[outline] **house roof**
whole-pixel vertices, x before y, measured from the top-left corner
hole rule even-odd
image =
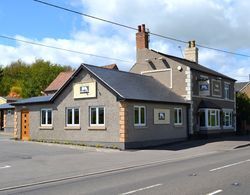
[[[39,97],[34,97],[23,99],[21,99],[16,102],[11,103],[11,105],[18,105],[27,104],[42,103],[46,103],[51,101],[49,100],[51,100],[53,96],[37,96]]]
[[[68,72],[63,72],[59,73],[59,75],[52,81],[48,87],[44,90],[45,92],[56,91],[61,88],[72,75],[73,75],[74,71],[66,71]]]
[[[237,82],[239,83],[235,83],[235,91],[238,92],[242,90],[244,89],[242,88],[245,88],[250,82]]]
[[[164,56],[173,60],[182,64],[184,64],[190,67],[191,69],[200,71],[206,73],[221,77],[231,80],[236,81],[236,80],[232,78],[218,72],[208,68],[195,62],[182,58],[176,57],[177,56],[168,55],[154,50],[150,50]]]
[[[64,84],[54,95],[50,96],[46,96],[34,97],[17,101],[13,105],[29,104],[36,103],[44,103],[53,102],[67,86],[79,72],[83,69],[90,73],[94,77],[101,83],[109,89],[112,93],[116,95],[119,100],[149,101],[154,102],[176,103],[185,104],[189,104],[186,100],[173,92],[168,88],[152,77],[128,72],[114,70],[101,67],[94,66],[92,65],[82,64]]]
[[[11,109],[12,109],[16,108],[8,103],[4,103],[6,104],[1,104],[0,106],[0,110]]]
[[[95,66],[83,64],[82,66],[99,79],[103,83],[114,92],[118,95],[120,99],[129,100],[139,100],[146,101],[163,102],[184,103],[188,103],[182,97],[178,95],[173,92],[168,88],[152,77],[128,72],[111,70]]]
[[[100,66],[103,68],[111,69],[115,70],[119,70],[117,65],[115,64],[109,64],[111,65]]]

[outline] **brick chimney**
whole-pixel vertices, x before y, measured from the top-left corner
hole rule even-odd
[[[185,59],[198,63],[198,48],[196,47],[195,40],[191,41],[188,42],[188,46],[185,50],[184,55]]]
[[[140,49],[148,48],[149,46],[149,36],[147,31],[146,33],[145,24],[141,24],[143,25],[139,25],[138,28],[138,32],[136,34],[136,46],[137,50]]]

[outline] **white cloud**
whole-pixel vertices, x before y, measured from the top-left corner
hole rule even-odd
[[[145,23],[150,30],[152,32],[185,40],[191,40],[195,39],[197,43],[242,53],[250,53],[250,23],[248,20],[250,13],[248,10],[250,2],[246,1],[240,1],[224,0],[220,1],[210,0],[156,0],[152,1],[138,0],[100,0],[96,1],[88,0],[81,0],[81,4],[72,0],[71,5],[78,6],[74,8],[88,14],[135,27],[139,24]],[[119,27],[103,22],[83,17],[82,22],[86,24],[87,28],[81,29],[72,28],[71,39],[62,39],[44,38],[38,41],[39,43],[72,50],[131,61],[135,61],[135,31]],[[0,52],[1,64],[5,65],[20,58],[20,59],[30,62],[38,58],[42,58],[57,63],[71,65],[75,67],[84,62],[89,64],[102,65],[112,63],[117,63],[120,68],[127,71],[134,63],[126,63],[66,52],[20,43],[15,46],[10,46],[0,45]],[[248,68],[249,58],[239,57],[204,49],[200,49],[199,58],[200,63],[223,73],[241,80],[246,80],[250,69]],[[185,45],[164,39],[150,36],[150,48],[172,55],[182,56],[178,45],[184,50]],[[17,38],[33,41],[26,37],[21,37],[17,35]]]

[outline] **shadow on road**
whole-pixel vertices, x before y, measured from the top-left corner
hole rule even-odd
[[[183,150],[191,148],[193,148],[208,144],[208,143],[212,143],[230,141],[236,141],[234,142],[240,141],[238,142],[245,141],[249,141],[249,143],[244,143],[243,145],[239,145],[236,147],[234,149],[246,147],[250,146],[250,135],[245,135],[243,136],[237,135],[233,136],[221,136],[219,137],[195,138],[184,141],[167,144],[159,146],[149,147],[147,147],[138,150],[141,150],[165,150],[176,151]],[[139,151],[137,150],[129,150],[132,151]]]

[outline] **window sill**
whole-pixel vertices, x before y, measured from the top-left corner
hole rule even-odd
[[[138,125],[134,125],[134,128],[137,129],[144,129],[149,128],[145,125],[140,125],[142,126]]]
[[[234,127],[232,126],[223,126],[223,129],[234,129]]]
[[[64,130],[81,130],[81,127],[79,126],[68,126],[64,127]]]
[[[39,129],[42,130],[53,130],[54,129],[53,126],[40,126]]]
[[[217,130],[222,128],[219,126],[215,126],[213,127],[200,127],[200,130],[212,130],[210,131],[214,130]]]
[[[174,124],[174,127],[184,127],[183,124]]]
[[[89,125],[88,130],[106,130],[106,127],[104,126],[90,126]]]

